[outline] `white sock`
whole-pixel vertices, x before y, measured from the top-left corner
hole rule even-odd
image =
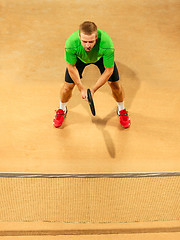
[[[66,103],[62,103],[60,100],[60,107],[59,108],[66,112],[66,108],[67,102]]]
[[[122,102],[117,102],[118,108],[118,112],[125,109],[124,105],[124,101]]]

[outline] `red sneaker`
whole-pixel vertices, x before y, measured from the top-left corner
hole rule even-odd
[[[59,127],[61,126],[63,122],[65,117],[66,117],[67,112],[67,108],[66,111],[61,110],[63,109],[58,109],[56,112],[56,114],[53,120],[53,123],[54,127],[58,128]]]
[[[125,108],[124,110],[119,111],[119,113],[117,110],[117,113],[120,118],[120,124],[123,126],[121,127],[128,128],[129,127],[131,123],[130,124],[130,119],[128,115],[128,110],[127,112]]]

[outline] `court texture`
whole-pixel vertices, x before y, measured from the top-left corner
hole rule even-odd
[[[0,239],[35,239],[88,240],[115,239],[130,240],[153,239],[174,240],[180,238],[180,208],[179,197],[180,189],[179,176],[153,177],[153,173],[180,173],[180,110],[180,0],[126,0],[94,0],[90,1],[74,0],[0,0],[0,135]],[[107,32],[113,41],[115,49],[115,59],[119,72],[121,81],[125,91],[125,105],[131,119],[131,127],[127,129],[121,128],[116,111],[117,105],[111,95],[111,91],[107,83],[93,95],[96,109],[96,117],[91,114],[88,103],[82,100],[78,90],[75,86],[72,97],[68,105],[68,114],[61,128],[55,129],[52,124],[55,112],[59,106],[59,100],[60,90],[64,82],[66,63],[64,59],[64,51],[65,43],[70,34],[79,28],[79,24],[86,20],[94,21],[99,28]],[[79,174],[82,178],[56,178],[16,177],[3,177],[2,173]],[[91,88],[100,75],[98,68],[91,64],[85,69],[82,81],[87,88]],[[62,194],[69,192],[66,196],[69,206],[62,200],[61,210],[69,209],[64,214],[66,220],[58,218],[60,209],[56,212],[52,206],[56,206],[57,195],[49,190],[54,189],[58,195],[59,188],[63,189]],[[118,219],[113,214],[119,201],[115,201],[123,196],[125,205],[126,195],[130,200],[128,207],[129,212]],[[131,178],[95,178],[85,178],[80,174],[106,174],[108,173],[129,174]],[[86,219],[82,210],[89,211],[89,195],[94,194],[92,210],[97,211],[101,208],[100,215],[93,215],[93,219]],[[53,211],[36,212],[31,216],[32,210],[38,208],[38,195],[42,201],[42,205]],[[143,199],[149,202],[148,208],[153,215],[146,216],[146,209],[143,214],[137,200],[144,204]],[[113,210],[107,219],[103,220],[108,201]],[[74,216],[72,211],[74,202],[80,204]],[[30,213],[24,221],[19,212]],[[141,177],[143,173],[152,174],[151,177]],[[132,177],[131,174],[140,173],[139,177]],[[22,205],[31,199],[31,205]],[[102,197],[98,200],[98,191]],[[122,192],[117,187],[122,185]],[[48,196],[48,202],[43,201]],[[78,221],[73,217],[79,216]],[[52,193],[53,199],[49,198]],[[107,194],[107,189],[111,194]]]

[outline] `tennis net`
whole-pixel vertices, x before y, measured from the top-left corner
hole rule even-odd
[[[180,220],[180,172],[161,172],[157,173],[109,173],[81,174],[77,173],[73,174],[50,174],[28,173],[0,173],[0,221],[7,222],[51,222],[74,223],[118,223],[166,221]]]

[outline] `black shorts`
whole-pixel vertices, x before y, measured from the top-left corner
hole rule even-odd
[[[104,73],[105,68],[103,64],[103,56],[101,59],[94,63],[90,63],[86,64],[83,62],[78,58],[76,63],[76,67],[79,73],[80,77],[81,78],[82,78],[82,74],[85,67],[91,64],[92,64],[96,65],[99,69],[102,75],[103,71]],[[119,80],[119,75],[117,67],[115,63],[114,64],[114,69],[113,73],[109,79],[108,81],[113,82],[115,82]],[[65,77],[65,81],[69,83],[74,83],[74,82],[70,76],[67,68],[66,67]]]

